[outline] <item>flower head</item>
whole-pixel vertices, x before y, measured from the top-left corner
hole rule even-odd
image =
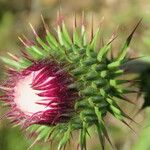
[[[81,150],[86,149],[86,136],[88,133],[88,128],[95,125],[103,148],[104,150],[104,137],[111,143],[108,135],[106,129],[104,118],[109,111],[113,116],[126,124],[124,118],[132,119],[122,111],[122,110],[118,105],[115,99],[122,99],[130,102],[124,95],[131,92],[122,85],[129,82],[129,80],[117,78],[125,73],[125,71],[121,66],[129,60],[126,55],[128,46],[129,46],[133,34],[137,26],[129,36],[120,51],[117,57],[106,57],[111,49],[111,43],[117,37],[113,34],[107,43],[97,49],[96,43],[99,37],[100,29],[98,28],[94,35],[92,28],[91,38],[89,42],[87,39],[87,32],[83,23],[85,18],[82,19],[81,32],[79,35],[75,17],[75,22],[72,37],[69,35],[63,19],[59,15],[57,29],[58,38],[52,35],[45,24],[44,24],[46,32],[45,41],[40,38],[32,26],[31,27],[35,36],[36,42],[31,42],[25,37],[24,39],[20,38],[25,47],[25,51],[22,51],[23,57],[18,57],[12,54],[8,54],[13,58],[11,59],[2,57],[1,59],[9,66],[9,78],[7,83],[0,87],[3,93],[5,94],[0,97],[4,100],[4,103],[9,105],[10,110],[7,115],[16,123],[29,126],[29,132],[38,131],[38,140],[44,139],[46,142],[50,137],[53,141],[56,137],[60,142],[58,148],[59,150],[63,148],[70,139],[72,131],[76,130],[80,132],[80,143]],[[49,126],[40,126],[44,124]]]

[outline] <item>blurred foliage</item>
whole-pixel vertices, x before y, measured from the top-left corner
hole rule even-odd
[[[143,129],[142,129],[140,133],[140,137],[137,141],[135,145],[133,146],[132,150],[149,150],[150,148],[150,143],[149,139],[150,131],[150,108],[147,108],[146,111],[146,115],[145,113],[146,117],[146,118],[143,124],[145,125]]]
[[[113,43],[115,43],[113,48],[116,49],[120,44],[129,34],[139,19],[143,18],[142,24],[135,33],[134,38],[131,44],[132,49],[129,51],[133,56],[137,56],[143,53],[146,55],[150,54],[150,13],[150,9],[149,0],[82,0],[61,0],[61,4],[62,10],[68,24],[68,26],[72,27],[72,20],[74,12],[76,12],[78,17],[81,18],[81,14],[83,10],[85,11],[87,23],[86,27],[90,30],[91,23],[89,23],[91,19],[91,11],[94,15],[94,25],[96,28],[99,24],[103,16],[105,17],[104,21],[102,25],[102,33],[104,36],[104,42],[106,42],[111,35],[112,31],[116,30],[119,24],[118,32],[119,38]],[[29,22],[31,22],[42,37],[44,33],[40,16],[43,14],[46,22],[54,27],[55,27],[56,15],[60,5],[60,1],[56,0],[0,0],[0,55],[2,56],[6,55],[9,51],[17,53],[20,48],[21,50],[21,44],[19,43],[18,36],[24,34],[30,38],[34,37],[28,25]],[[142,111],[135,119],[142,127],[137,127],[136,131],[140,136],[138,137],[132,133],[130,129],[119,122],[114,120],[110,117],[106,118],[109,123],[108,127],[112,135],[111,137],[113,142],[118,150],[149,150],[150,148],[149,135],[150,137],[150,127],[144,128],[147,124],[150,124],[150,111],[147,109],[146,114]],[[26,150],[30,146],[33,141],[23,135],[19,128],[12,128],[8,126],[8,122],[1,121],[0,126],[0,150]],[[95,137],[89,138],[88,147],[89,150],[99,150],[98,144],[98,139],[95,135]],[[127,112],[131,117],[138,109],[127,104],[122,106]],[[46,146],[37,145],[32,148],[34,150],[49,150],[49,144]],[[135,99],[136,95],[130,95],[131,99]],[[130,124],[135,129],[137,125]],[[2,63],[0,75],[3,71]],[[106,146],[108,150],[111,149],[110,146]],[[72,150],[76,149],[74,145]],[[140,107],[138,103],[136,107]],[[106,145],[110,145],[107,142]],[[70,146],[68,150],[71,150]],[[79,23],[80,19],[77,20]]]

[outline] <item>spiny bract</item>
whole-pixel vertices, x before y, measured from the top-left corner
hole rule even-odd
[[[124,118],[130,119],[121,109],[117,104],[115,100],[117,98],[124,100],[127,100],[124,95],[124,94],[132,92],[122,85],[130,81],[117,78],[126,72],[120,67],[129,60],[126,55],[128,47],[134,32],[138,25],[134,29],[119,52],[117,58],[109,58],[107,53],[111,51],[111,44],[115,37],[113,35],[107,44],[97,49],[97,40],[99,39],[100,29],[97,30],[92,36],[90,41],[87,40],[87,32],[83,23],[80,28],[76,28],[76,17],[72,35],[70,36],[65,25],[64,20],[60,21],[61,17],[59,15],[59,23],[56,30],[58,38],[51,34],[46,24],[44,22],[45,29],[46,31],[45,40],[42,40],[31,25],[32,30],[35,35],[36,43],[32,42],[26,38],[20,39],[25,46],[25,50],[22,51],[22,58],[9,53],[12,59],[1,57],[2,61],[9,66],[9,79],[7,83],[1,86],[2,92],[1,98],[13,111],[15,108],[15,112],[11,111],[7,113],[7,116],[12,119],[15,124],[27,125],[27,130],[30,132],[37,133],[37,141],[42,139],[45,141],[57,139],[59,141],[58,150],[64,148],[71,138],[72,132],[76,130],[80,132],[79,137],[79,143],[81,150],[86,149],[86,137],[89,133],[88,132],[89,127],[95,126],[103,149],[104,149],[104,140],[105,138],[111,143],[106,130],[104,119],[108,111],[116,118],[125,123]],[[83,16],[82,22],[85,22]],[[20,95],[19,99],[16,95]],[[56,79],[53,82],[53,77]],[[26,93],[27,88],[29,93]],[[42,93],[36,93],[40,91]]]

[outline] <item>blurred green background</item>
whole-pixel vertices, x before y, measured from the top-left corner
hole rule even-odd
[[[81,16],[82,11],[85,11],[86,16],[87,28],[90,29],[90,20],[93,12],[94,18],[94,26],[97,27],[101,21],[102,18],[105,17],[102,26],[102,32],[105,43],[110,37],[112,32],[118,28],[117,34],[118,32],[119,38],[113,43],[113,48],[117,49],[130,33],[137,22],[142,18],[143,18],[142,24],[139,27],[134,35],[129,52],[133,56],[150,55],[150,0],[74,0],[61,0],[62,11],[66,19],[67,24],[71,30],[72,24],[72,20],[74,12],[76,12],[78,18],[78,22],[80,22]],[[41,19],[41,14],[42,14],[47,24],[51,25],[51,27],[55,27],[56,18],[60,3],[58,0],[0,0],[0,56],[6,56],[7,52],[18,53],[19,49],[23,48],[21,44],[18,39],[18,36],[22,36],[23,34],[30,38],[33,38],[33,34],[28,24],[29,22],[33,24],[38,33],[42,36],[44,32]],[[150,150],[150,109],[147,108],[134,118],[140,125],[138,125],[131,123],[130,125],[136,130],[136,134],[127,127],[118,121],[108,116],[106,120],[111,139],[117,149],[118,150]],[[10,123],[5,120],[0,120],[0,150],[26,150],[30,146],[33,141],[25,136],[17,127],[11,128]],[[130,98],[136,101],[137,105],[138,106],[131,106],[127,103],[121,107],[126,111],[132,118],[140,106],[142,102],[142,97],[138,102],[135,95],[129,95]],[[95,135],[88,139],[88,150],[100,150],[99,146],[99,142],[97,137],[94,131],[90,131]],[[55,147],[51,148],[49,143],[43,145],[37,144],[30,149],[37,150],[55,150]],[[73,141],[67,150],[74,150],[77,148]],[[0,63],[1,75],[3,74],[3,69],[4,67],[2,63]],[[112,149],[106,141],[106,150]],[[1,108],[0,114],[3,114]]]

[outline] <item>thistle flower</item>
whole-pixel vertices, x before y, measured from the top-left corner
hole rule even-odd
[[[6,101],[12,108],[8,116],[12,117],[16,123],[25,123],[25,125],[34,124],[34,123],[41,124],[45,124],[50,125],[63,122],[67,120],[70,116],[73,111],[75,100],[77,96],[76,91],[68,88],[68,86],[72,83],[72,79],[70,75],[63,71],[61,67],[57,63],[50,60],[42,60],[34,63],[26,69],[22,71],[18,72],[11,71],[10,78],[9,82],[4,85],[5,93],[4,97],[7,99]]]
[[[118,79],[121,75],[125,74],[125,70],[121,66],[130,60],[126,55],[128,47],[134,32],[138,25],[137,25],[124,44],[116,58],[112,57],[112,58],[107,57],[109,52],[111,49],[111,43],[117,37],[113,35],[109,41],[102,47],[99,47],[97,52],[97,45],[96,43],[99,37],[100,29],[99,29],[94,33],[92,27],[91,40],[87,41],[87,32],[84,23],[84,16],[82,19],[81,32],[79,33],[76,22],[76,16],[72,36],[69,35],[63,19],[59,13],[57,28],[56,33],[57,31],[58,38],[51,34],[46,24],[44,23],[46,33],[45,37],[45,41],[40,38],[32,26],[31,27],[35,36],[36,42],[32,42],[25,37],[20,39],[26,48],[22,52],[22,58],[9,53],[12,59],[2,57],[1,60],[9,66],[8,77],[8,81],[0,87],[2,89],[3,95],[1,95],[1,99],[9,106],[10,110],[7,115],[15,124],[25,126],[29,132],[37,132],[37,141],[43,139],[44,141],[57,139],[59,141],[58,150],[64,148],[71,138],[72,131],[80,131],[79,139],[79,143],[81,150],[86,149],[86,137],[89,133],[88,132],[89,127],[96,127],[99,138],[103,149],[104,149],[104,141],[105,137],[111,144],[105,125],[104,118],[109,111],[113,116],[126,124],[125,118],[132,119],[127,115],[125,114],[117,104],[116,99],[126,100],[130,102],[124,95],[131,92],[133,92],[122,85],[129,82],[128,80]]]

